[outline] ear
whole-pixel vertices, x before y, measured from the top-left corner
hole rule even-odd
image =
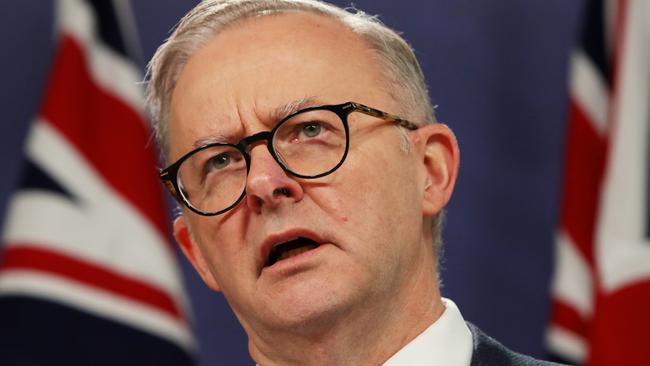
[[[189,228],[185,222],[183,216],[180,216],[175,219],[173,224],[174,236],[185,256],[189,261],[209,288],[219,292],[221,291],[220,287],[213,276],[199,246],[190,233]]]
[[[451,198],[456,181],[460,158],[458,145],[455,137],[452,131],[445,125],[441,123],[436,123],[423,126],[415,132],[419,135],[416,141],[417,147],[421,154],[417,156],[422,159],[424,174],[423,214],[427,216],[432,216],[440,212]]]

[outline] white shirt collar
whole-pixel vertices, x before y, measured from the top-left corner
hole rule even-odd
[[[473,346],[472,335],[455,303],[448,299],[442,298],[445,309],[442,315],[437,320],[383,364],[383,366],[418,366],[423,365],[470,366]]]

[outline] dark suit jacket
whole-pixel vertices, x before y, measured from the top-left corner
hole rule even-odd
[[[474,325],[468,322],[467,324],[472,334],[473,342],[473,352],[470,366],[546,366],[561,365],[551,362],[538,360],[512,351],[507,348],[494,339],[484,333]]]

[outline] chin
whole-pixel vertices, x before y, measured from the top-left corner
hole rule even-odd
[[[285,311],[280,314],[276,314],[274,325],[276,328],[298,334],[307,335],[320,333],[327,329],[332,327],[337,324],[336,320],[342,312],[340,308],[334,307],[324,307],[312,306],[309,308],[303,308],[295,310]]]
[[[307,287],[302,284],[297,285],[296,288],[286,288],[282,291],[274,294],[264,312],[271,327],[299,333],[312,333],[335,324],[337,319],[342,317],[354,301],[344,289],[331,288],[332,282],[317,286],[311,285]]]

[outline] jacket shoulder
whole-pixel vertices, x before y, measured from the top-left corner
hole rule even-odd
[[[473,351],[470,366],[560,366],[561,364],[546,361],[538,360],[528,356],[512,351],[491,337],[484,333],[477,327],[471,323],[467,322],[468,327],[472,333],[473,343]]]

